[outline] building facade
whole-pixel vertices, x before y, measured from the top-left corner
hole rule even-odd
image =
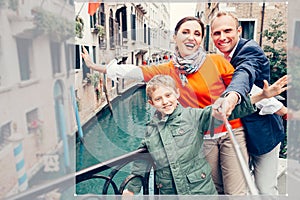
[[[95,13],[89,14],[89,3],[70,0],[37,0],[33,1],[11,0],[0,0],[0,19],[1,23],[0,42],[0,161],[1,168],[0,191],[0,198],[10,196],[27,190],[35,186],[74,171],[75,166],[73,157],[76,133],[79,129],[77,123],[81,122],[81,126],[107,104],[106,96],[111,100],[137,83],[133,81],[120,80],[116,83],[86,67],[81,57],[81,45],[85,46],[96,63],[106,65],[114,58],[118,58],[119,62],[137,65],[163,62],[163,57],[169,54],[169,35],[168,29],[169,19],[169,4],[159,3],[98,3]]]
[[[75,2],[75,8],[76,18],[79,23],[78,26],[82,26],[81,32],[76,34],[75,41],[76,66],[75,83],[76,97],[80,110],[80,116],[85,121],[89,119],[89,115],[98,111],[105,105],[107,101],[114,98],[125,90],[138,83],[133,80],[119,80],[118,83],[108,79],[103,75],[91,70],[86,67],[81,57],[81,45],[85,46],[95,63],[105,66],[116,57],[120,63],[132,64],[137,66],[145,64],[150,65],[166,61],[170,54],[170,37],[169,26],[170,20],[169,7],[169,3],[149,3],[145,2],[141,3],[93,3],[97,5],[92,13],[89,12],[93,5],[85,2]]]
[[[24,191],[31,186],[30,181],[39,171],[47,170],[50,165],[45,165],[45,159],[53,157],[54,163],[52,170],[56,171],[58,166],[57,151],[60,147],[66,147],[67,143],[66,138],[73,133],[74,121],[70,92],[70,87],[74,82],[74,72],[72,64],[74,40],[72,40],[74,32],[74,2],[70,0],[62,1],[58,0],[48,1],[39,0],[35,1],[7,0],[0,0],[0,7],[1,22],[0,43],[0,149],[1,178],[0,183],[0,198]],[[65,162],[66,171],[70,166],[67,156],[60,161]]]

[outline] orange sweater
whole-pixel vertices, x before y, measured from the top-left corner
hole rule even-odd
[[[164,74],[169,75],[174,78],[180,91],[180,95],[179,102],[185,107],[203,108],[204,107],[213,104],[218,97],[222,94],[231,81],[234,70],[233,66],[225,59],[221,55],[213,54],[208,54],[205,61],[198,71],[195,73],[187,75],[188,83],[184,86],[182,86],[181,81],[179,77],[178,72],[171,61],[167,63],[156,66],[141,66],[145,82],[147,82],[154,76],[158,74]],[[230,121],[232,128],[237,128],[242,126],[241,119],[236,119]],[[225,132],[226,128],[222,126],[222,129],[216,132]]]

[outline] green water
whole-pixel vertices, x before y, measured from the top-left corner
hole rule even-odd
[[[120,98],[113,102],[113,114],[110,113],[108,109],[104,109],[93,118],[83,127],[84,139],[84,143],[78,142],[76,144],[76,169],[77,171],[130,152],[136,149],[144,135],[146,129],[145,124],[148,121],[152,111],[151,107],[146,102],[145,88],[143,87],[129,91]],[[99,194],[102,192],[102,188],[104,181],[100,179],[95,180],[90,180],[76,185],[76,194]],[[128,174],[130,170],[130,166],[123,168],[116,177],[118,187],[120,184]],[[107,175],[110,171],[105,171],[103,174]]]

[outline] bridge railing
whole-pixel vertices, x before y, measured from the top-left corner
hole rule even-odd
[[[132,179],[137,178],[141,180],[142,184],[142,191],[144,195],[149,194],[149,181],[151,169],[155,167],[151,158],[148,153],[146,149],[139,149],[132,152],[92,166],[74,173],[66,175],[60,178],[50,181],[45,184],[31,188],[23,192],[13,196],[6,198],[9,199],[45,199],[51,192],[62,193],[67,190],[74,186],[74,182],[76,184],[93,179],[103,179],[104,183],[102,187],[102,192],[93,195],[107,195],[110,185],[113,189],[113,195],[121,195],[126,186]],[[136,160],[146,160],[149,164],[145,173],[144,176],[136,176],[130,175],[118,186],[114,179],[116,174],[123,168]],[[100,174],[107,170],[111,170],[110,171],[109,175]],[[154,188],[154,194],[158,194],[158,189],[155,187]],[[154,178],[154,187],[155,186],[155,180]]]

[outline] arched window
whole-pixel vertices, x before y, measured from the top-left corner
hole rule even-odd
[[[115,48],[115,39],[114,28],[115,24],[114,22],[113,13],[112,9],[110,9],[109,18],[109,36],[110,46],[111,50],[113,48]]]
[[[147,26],[148,25],[144,24],[144,32],[143,30],[144,34],[144,42],[146,45],[147,41]]]
[[[133,12],[133,8],[131,8],[131,38],[132,40],[136,40],[136,15],[134,11]]]
[[[99,24],[103,26],[105,26],[105,17],[106,19],[105,10],[104,3],[102,3],[100,4],[99,13]]]
[[[100,49],[105,49],[107,48],[106,31],[106,17],[104,3],[101,3],[100,6],[98,15],[99,19],[98,25],[99,24],[101,28],[98,33],[98,37],[99,45]]]
[[[127,38],[127,15],[126,6],[122,6],[124,7],[118,9],[116,12],[116,20],[119,26],[119,28],[121,32],[123,38]]]

